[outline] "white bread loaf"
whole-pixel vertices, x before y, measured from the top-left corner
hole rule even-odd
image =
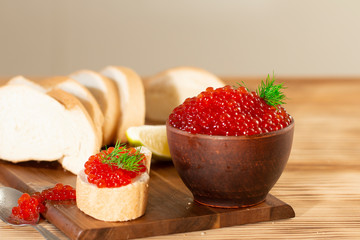
[[[122,142],[126,142],[127,140],[125,133],[128,128],[134,126],[139,126],[145,124],[145,104],[144,87],[141,79],[133,70],[123,67],[119,67],[109,66],[101,71],[101,74],[108,78],[112,80],[116,83],[119,95],[120,107],[120,114],[117,131],[117,140]]]
[[[44,89],[28,80],[28,84],[8,84],[0,87],[0,158],[12,162],[19,162],[31,160],[50,161],[59,160],[64,168],[76,174],[81,170],[88,156],[92,155],[99,151],[100,147],[94,124],[86,110],[77,98],[59,89],[55,89],[48,92]]]
[[[151,151],[144,147],[141,147],[141,153],[145,154],[147,171],[138,176],[131,184],[125,186],[114,188],[99,188],[94,184],[89,183],[83,169],[77,177],[76,188],[76,200],[78,208],[85,213],[97,219],[105,221],[126,221],[138,218],[144,214],[146,209],[147,204],[149,180],[149,175],[151,159]]]
[[[212,87],[216,88],[224,86],[226,84],[213,74],[202,69],[191,67],[175,67],[177,68],[172,68],[148,78],[144,82],[146,102],[146,119],[150,120],[154,122],[165,123],[173,109],[184,102],[186,98],[195,96],[201,92],[206,90],[207,87]]]
[[[70,79],[71,78],[77,81],[88,89],[93,95],[98,102],[104,116],[103,133],[103,145],[107,145],[112,144],[116,142],[117,126],[119,117],[120,107],[119,98],[116,84],[111,80],[106,77],[99,74],[93,71],[87,70],[81,70],[70,75]]]

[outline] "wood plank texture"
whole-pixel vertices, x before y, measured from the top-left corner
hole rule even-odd
[[[353,78],[309,79],[278,79],[287,85],[286,93],[289,98],[285,107],[294,118],[296,123],[293,147],[288,164],[282,176],[272,190],[271,194],[292,206],[296,213],[296,217],[287,220],[264,222],[207,230],[152,237],[147,239],[271,239],[360,239],[360,233],[360,107],[358,106],[360,94],[360,79]],[[15,228],[0,222],[0,238],[9,239],[42,239],[41,235],[30,227]],[[166,170],[167,164],[153,172],[161,179],[176,188],[181,183]],[[245,81],[250,89],[257,85],[258,80],[246,78],[226,78],[231,85],[236,82]],[[67,238],[51,224],[43,220],[42,225],[49,229],[62,239]],[[188,190],[179,188],[177,194],[186,194]],[[0,175],[0,182],[6,186],[7,182]]]

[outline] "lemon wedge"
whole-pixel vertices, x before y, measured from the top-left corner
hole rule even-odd
[[[131,127],[127,129],[126,134],[127,140],[128,138],[128,143],[132,146],[144,146],[150,150],[155,158],[162,159],[169,159],[171,158],[167,140],[166,127],[165,125],[143,125],[141,126]]]

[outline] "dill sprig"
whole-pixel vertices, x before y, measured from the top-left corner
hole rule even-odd
[[[140,165],[144,157],[141,153],[140,155],[140,150],[138,149],[137,148],[136,152],[132,152],[128,149],[127,149],[125,144],[121,144],[120,142],[116,142],[116,143],[113,150],[109,153],[108,154],[108,150],[106,147],[106,154],[100,154],[102,162],[107,164],[111,166],[115,165],[120,168],[125,170],[132,171],[139,171]]]
[[[234,88],[243,87],[249,92],[251,91],[249,90],[244,82],[245,81],[241,81],[241,83],[237,83],[239,82],[235,83],[239,86],[233,86]]]
[[[265,100],[268,105],[272,106],[277,107],[278,105],[285,104],[284,100],[286,99],[285,94],[280,90],[285,89],[285,88],[282,83],[278,84],[274,84],[275,80],[274,74],[272,79],[270,79],[270,75],[268,73],[268,75],[265,82],[262,80],[260,85],[256,91],[259,97],[263,98]]]

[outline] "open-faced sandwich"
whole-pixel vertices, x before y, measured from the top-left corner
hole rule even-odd
[[[77,206],[83,212],[99,220],[108,221],[126,221],[138,218],[145,213],[147,202],[151,156],[151,152],[145,147],[137,148],[127,148],[117,143],[115,147],[111,147],[95,155],[92,155],[85,164],[84,169],[77,175],[76,190]]]

